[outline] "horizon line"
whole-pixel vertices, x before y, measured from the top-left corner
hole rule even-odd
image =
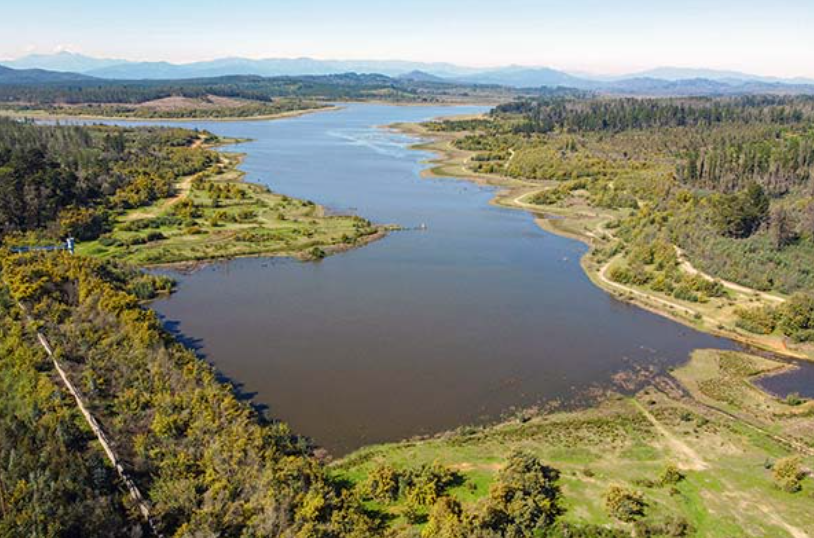
[[[312,60],[326,62],[398,62],[424,64],[442,64],[458,68],[484,70],[492,70],[515,67],[530,69],[552,69],[574,76],[614,77],[629,76],[660,69],[678,69],[729,72],[757,77],[783,79],[787,80],[802,79],[814,80],[814,76],[798,74],[792,75],[781,75],[755,72],[734,67],[713,67],[694,65],[666,65],[662,64],[646,67],[601,71],[580,68],[561,67],[554,64],[523,63],[487,64],[476,65],[444,60],[428,60],[397,58],[344,57],[346,58],[313,56],[252,56],[228,55],[183,61],[160,59],[141,59],[99,56],[68,49],[63,49],[50,52],[27,52],[17,56],[0,58],[0,63],[17,61],[34,56],[57,56],[61,54],[80,56],[97,60],[120,61],[122,66],[127,63],[163,63],[175,66],[183,66],[229,59],[258,61],[271,60]]]

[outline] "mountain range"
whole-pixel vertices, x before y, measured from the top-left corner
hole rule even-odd
[[[65,51],[60,53],[29,55],[18,59],[5,61],[0,60],[0,64],[17,69],[42,69],[64,72],[71,72],[99,78],[124,80],[147,79],[176,79],[239,75],[281,76],[286,75],[323,75],[352,72],[365,73],[377,73],[393,77],[415,77],[417,72],[440,81],[471,84],[491,84],[515,87],[564,86],[580,89],[600,89],[610,84],[639,79],[673,82],[701,79],[733,85],[740,85],[748,83],[814,85],[814,79],[768,77],[733,71],[665,67],[619,76],[608,76],[570,73],[545,67],[508,66],[488,69],[459,66],[451,63],[430,63],[406,61],[368,60],[324,60],[308,58],[285,58],[251,59],[234,57],[180,64],[165,62],[142,62],[104,58],[97,58]]]
[[[483,85],[519,88],[523,91],[533,91],[542,87],[561,87],[617,95],[662,96],[732,95],[768,93],[775,94],[814,94],[814,80],[800,78],[784,79],[751,75],[732,71],[719,71],[707,69],[661,68],[622,77],[602,77],[572,74],[550,68],[514,66],[482,70],[445,63],[427,63],[400,61],[317,60],[308,58],[255,60],[242,58],[230,58],[185,64],[174,64],[166,62],[137,62],[95,58],[67,52],[50,55],[33,55],[0,64],[0,84],[32,84],[98,81],[105,84],[141,80],[145,82],[250,75],[267,77],[290,76],[320,76],[353,73],[375,74],[396,84],[413,83],[423,85],[430,84]]]

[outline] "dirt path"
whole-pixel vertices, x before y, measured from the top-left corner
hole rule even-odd
[[[771,508],[759,503],[752,503],[751,505],[759,510],[770,520],[776,525],[783,528],[794,538],[811,538],[811,535],[803,530],[788,523],[773,510]]]
[[[724,287],[736,292],[747,295],[758,296],[763,299],[772,302],[781,303],[785,301],[783,298],[729,281],[715,278],[708,274],[694,267],[686,257],[685,252],[677,246],[674,245],[682,270],[692,275],[698,275],[708,280],[721,282]]]
[[[709,469],[709,464],[691,447],[673,433],[651,413],[638,400],[633,400],[634,404],[664,439],[681,463],[679,466],[684,469],[698,471]],[[754,508],[761,512],[775,525],[784,529],[794,538],[811,538],[810,534],[784,520],[775,510],[756,499],[750,498],[744,500],[744,504],[748,504],[748,508]],[[744,494],[725,481],[723,481],[727,489],[726,495],[733,495],[740,498]]]
[[[685,443],[669,430],[637,400],[633,400],[634,404],[648,420],[665,440],[670,448],[680,460],[682,463],[681,468],[691,470],[704,470],[710,467],[697,452]]]
[[[144,210],[134,211],[124,216],[122,220],[129,221],[153,217],[163,212],[187,197],[191,189],[191,184],[197,173],[183,177],[175,186],[176,193],[172,196],[164,199],[158,203],[150,206]],[[199,148],[203,146],[205,139],[202,135],[189,146],[191,148]]]
[[[674,302],[663,299],[610,280],[607,276],[607,272],[610,267],[618,257],[610,260],[602,267],[598,273],[600,280],[605,284],[613,288],[635,295],[639,297],[686,313],[692,316],[700,315],[696,311]]]

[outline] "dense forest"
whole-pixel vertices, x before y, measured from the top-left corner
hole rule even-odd
[[[205,99],[213,97],[244,100],[257,107],[288,101],[341,101],[380,100],[398,102],[433,102],[452,99],[488,99],[505,98],[517,95],[518,91],[494,86],[459,85],[450,83],[401,79],[374,74],[347,73],[331,75],[265,77],[246,75],[180,80],[109,80],[95,79],[33,84],[0,84],[0,107],[20,111],[80,105],[136,105],[171,97]],[[562,92],[539,90],[547,94],[558,94]]]
[[[616,99],[548,98],[521,100],[496,107],[485,119],[428,123],[429,130],[465,132],[455,143],[459,148],[475,152],[468,166],[475,171],[535,181],[556,180],[558,185],[539,192],[533,200],[541,204],[563,203],[573,192],[586,191],[593,206],[620,210],[620,217],[611,224],[621,245],[637,263],[611,274],[618,282],[637,284],[696,303],[724,293],[703,278],[684,275],[671,245],[680,246],[695,266],[714,276],[763,290],[799,295],[788,308],[758,313],[743,312],[742,327],[756,328],[755,318],[762,318],[762,332],[771,332],[777,327],[796,341],[813,339],[814,313],[800,314],[812,305],[810,295],[814,290],[814,99],[807,97],[749,96],[736,98]]]
[[[210,135],[189,130],[150,128],[129,129],[103,126],[46,126],[0,118],[0,234],[46,229],[54,236],[73,236],[79,239],[93,239],[107,229],[109,212],[141,206],[169,195],[179,177],[206,170],[217,160],[213,151],[191,146],[198,141],[208,139]]]

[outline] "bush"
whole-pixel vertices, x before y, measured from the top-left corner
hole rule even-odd
[[[560,471],[545,465],[533,455],[522,452],[517,452],[511,455],[506,465],[500,472],[490,491],[490,495],[484,520],[484,527],[502,533],[508,537],[530,537],[537,531],[549,528],[564,511],[560,504],[561,500],[561,492],[558,484]]]
[[[73,237],[78,240],[83,241],[96,239],[98,237],[109,229],[109,221],[108,214],[102,210],[86,208],[68,208],[61,211],[58,218],[60,231],[60,235],[64,237]]]
[[[784,399],[784,404],[791,406],[797,406],[802,405],[805,401],[798,392],[794,392],[788,394]]]
[[[460,502],[449,497],[441,497],[435,504],[430,512],[427,524],[421,534],[422,538],[467,538],[469,535],[466,528],[463,511]]]
[[[650,281],[651,277],[650,273],[640,264],[636,264],[629,267],[624,267],[616,266],[611,269],[609,275],[610,279],[618,283],[625,285],[630,285],[641,286],[645,285]]]
[[[662,486],[673,485],[677,484],[685,478],[684,474],[674,464],[670,463],[665,468],[660,475],[658,479],[658,483]]]
[[[632,522],[644,516],[645,512],[646,504],[641,493],[629,489],[618,485],[613,485],[607,491],[604,496],[606,511],[610,516],[623,522]]]
[[[683,284],[678,285],[673,292],[673,296],[677,299],[690,302],[699,302],[700,296],[685,284],[681,283]]]
[[[781,329],[785,335],[790,337],[797,342],[802,342],[814,340],[814,294],[799,293],[794,295],[780,307],[780,319],[779,324]]]
[[[399,472],[389,465],[381,465],[373,470],[369,476],[364,486],[364,491],[367,496],[378,501],[387,503],[395,501],[398,497],[400,476]]]
[[[430,465],[423,465],[416,469],[409,470],[402,475],[400,482],[400,489],[404,491],[407,498],[419,506],[426,507],[432,506],[453,484],[460,482],[461,478],[458,474],[438,463]]]
[[[800,491],[802,488],[802,481],[806,474],[802,471],[800,458],[796,456],[792,456],[778,460],[774,465],[772,471],[774,480],[777,486],[786,492],[793,493]]]
[[[147,234],[146,239],[147,242],[151,242],[158,241],[162,240],[166,238],[162,232],[158,231],[152,231]]]
[[[682,538],[690,535],[695,531],[687,520],[682,517],[676,516],[670,516],[661,521],[637,521],[634,525],[634,530],[635,536],[642,538]]]
[[[759,307],[750,309],[742,308],[737,308],[736,313],[737,317],[736,326],[753,333],[758,334],[771,334],[775,329],[777,325],[777,310],[770,307]]]

